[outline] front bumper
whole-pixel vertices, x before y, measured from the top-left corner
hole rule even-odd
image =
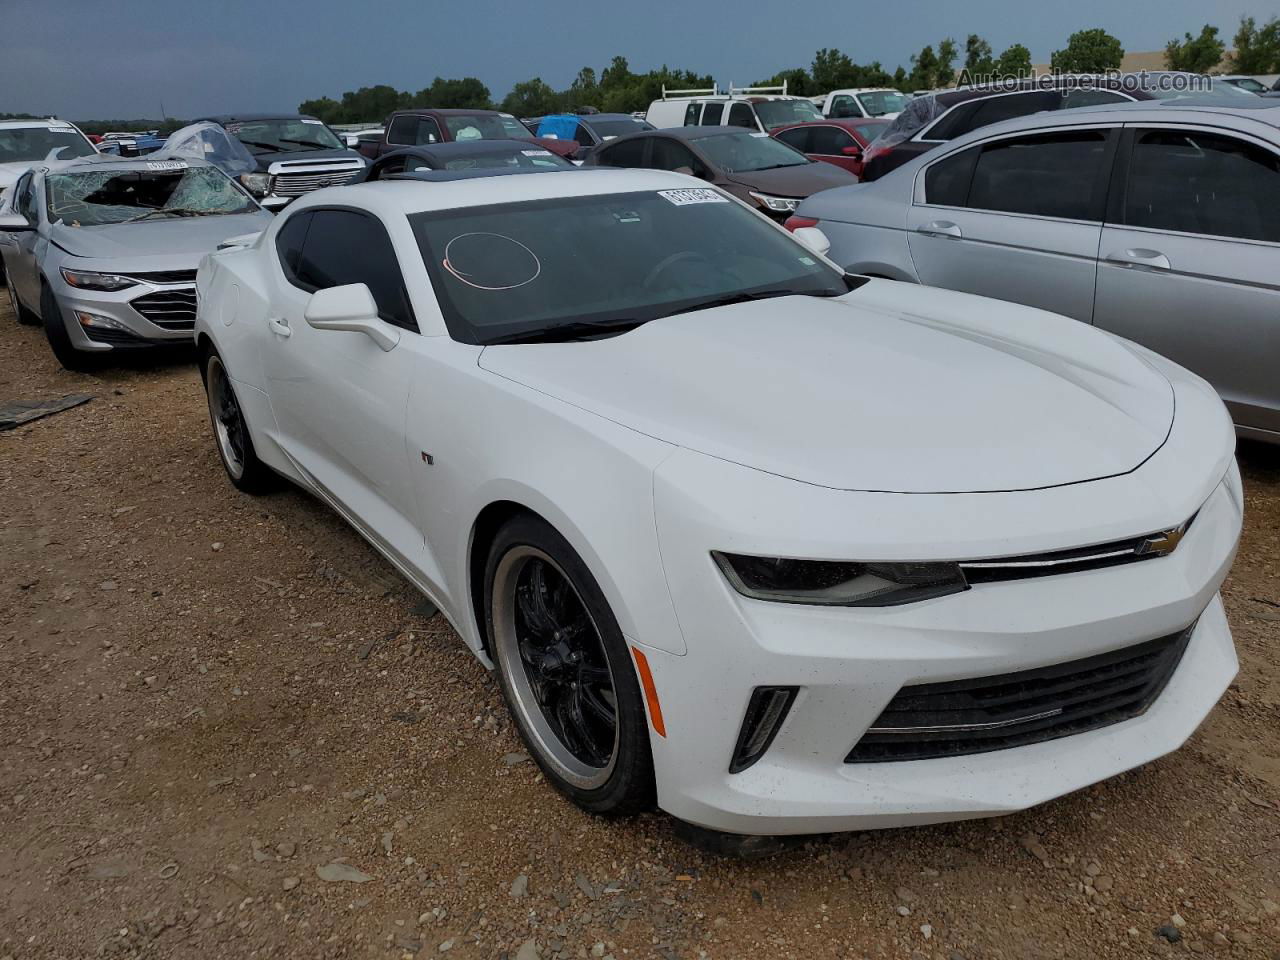
[[[677,817],[710,829],[745,834],[799,834],[932,823],[1022,810],[1143,764],[1179,747],[1206,716],[1237,672],[1237,662],[1218,590],[1233,561],[1243,517],[1238,469],[1232,463],[1223,482],[1205,492],[1188,489],[1173,515],[1184,519],[1200,507],[1195,522],[1174,553],[1154,560],[1030,580],[977,584],[962,594],[891,608],[828,608],[755,601],[736,594],[709,556],[710,549],[749,547],[732,541],[717,514],[734,513],[735,505],[679,504],[682,482],[665,483],[660,468],[656,496],[664,563],[688,653],[681,657],[644,645],[664,714],[667,738],[652,736],[660,807]],[[1088,732],[984,753],[924,760],[847,764],[849,752],[903,686],[1001,675],[1093,657],[1182,631],[1196,624],[1182,658],[1162,692],[1141,715]],[[751,694],[757,686],[796,686],[800,692],[770,747],[756,764],[734,775],[728,769]],[[898,513],[888,506],[883,512],[851,518],[877,531],[894,526]],[[877,500],[918,513],[935,497],[889,497]],[[988,530],[1003,527],[998,494],[981,520]],[[763,485],[751,499],[785,513]],[[940,538],[965,535],[962,522],[934,532]],[[858,511],[845,501],[844,515],[832,525],[840,528]],[[1083,497],[1088,484],[1064,489],[1066,499]],[[1047,513],[1053,515],[1053,496],[1038,492]],[[1134,483],[1135,474],[1107,484]]]
[[[59,271],[49,278],[62,311],[62,321],[75,348],[89,353],[190,344],[193,340],[195,309],[195,280],[173,283],[140,282],[134,286],[116,291],[96,291],[74,287],[67,283]],[[82,313],[111,322],[98,326],[83,323],[77,315]],[[186,263],[180,266],[148,267],[148,271],[160,269],[195,271],[195,264]],[[129,274],[128,269],[113,267],[114,272]]]

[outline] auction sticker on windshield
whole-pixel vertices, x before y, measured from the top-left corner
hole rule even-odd
[[[157,171],[163,171],[184,170],[188,168],[188,164],[184,161],[180,160],[170,160],[168,161],[149,161],[146,165],[148,170]]]
[[[729,203],[728,199],[714,190],[703,188],[687,188],[658,191],[659,195],[674,205],[685,205],[703,203]]]

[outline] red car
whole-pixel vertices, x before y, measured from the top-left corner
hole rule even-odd
[[[445,142],[481,140],[524,140],[564,157],[571,157],[580,147],[574,140],[535,137],[513,116],[499,111],[472,109],[410,109],[393,112],[386,120],[382,141],[361,142],[359,151],[371,160],[394,150]]]
[[[827,162],[842,168],[861,178],[864,148],[891,124],[891,120],[871,118],[846,118],[807,122],[781,127],[771,132],[771,136],[793,147],[812,159]]]

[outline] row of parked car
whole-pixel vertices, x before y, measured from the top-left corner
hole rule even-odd
[[[1146,74],[1134,77],[1052,78],[993,88],[965,88],[912,99],[888,90],[833,91],[819,103],[771,88],[663,92],[645,116],[587,113],[518,119],[497,111],[422,109],[396,111],[378,131],[340,135],[313,117],[240,114],[206,118],[249,158],[225,186],[189,156],[180,171],[155,163],[102,165],[99,151],[70,124],[54,120],[0,123],[0,159],[26,149],[8,172],[24,171],[9,196],[12,215],[28,221],[3,246],[6,284],[14,311],[25,321],[54,314],[50,341],[64,365],[82,365],[105,350],[181,340],[194,323],[193,270],[198,256],[229,236],[252,231],[258,205],[273,211],[316,189],[422,171],[527,172],[602,166],[675,171],[712,185],[789,228],[823,232],[823,252],[853,272],[937,285],[1040,306],[1131,336],[1201,372],[1220,388],[1242,430],[1261,437],[1280,435],[1280,390],[1272,383],[1275,231],[1274,102],[1227,83],[1187,90],[1186,75]],[[76,264],[116,245],[95,239],[110,225],[126,225],[132,263],[108,264],[139,282],[92,292],[97,305],[86,305],[89,286],[69,280],[54,261],[70,255]],[[105,186],[87,195],[67,184],[105,180]],[[29,168],[32,157],[55,157],[44,174]],[[1205,316],[1230,317],[1207,331]],[[1140,104],[1153,110],[1137,128]],[[194,210],[188,191],[203,190]]]
[[[21,171],[0,212],[7,285],[21,319],[42,322],[63,363],[160,341],[193,343],[206,389],[212,441],[232,485],[258,495],[285,478],[331,505],[433,602],[498,679],[519,733],[548,781],[588,812],[621,815],[654,807],[720,832],[783,834],[908,825],[1011,812],[1069,792],[1177,749],[1215,705],[1238,668],[1219,590],[1234,557],[1244,509],[1232,424],[1212,385],[1130,338],[1032,307],[945,289],[967,275],[1015,274],[1045,288],[1118,292],[1106,312],[1153,326],[1174,314],[1158,293],[1209,298],[1199,335],[1226,340],[1255,301],[1275,304],[1280,108],[1184,100],[1052,110],[958,132],[867,183],[784,138],[833,124],[808,101],[761,93],[664,96],[693,122],[603,134],[584,157],[565,120],[517,129],[491,114],[412,110],[389,117],[373,158],[331,172],[354,183],[308,191],[295,177],[353,162],[310,118],[223,117],[179,134],[148,157],[46,159]],[[1037,91],[991,91],[917,116],[913,100],[890,123],[903,134],[1000,98],[1006,112]],[[1256,339],[1240,349],[1275,368],[1275,313],[1250,315]],[[1209,261],[1232,256],[1269,271],[1234,294]],[[1097,257],[1112,240],[1125,259],[1105,283]],[[273,217],[255,198],[286,197],[302,191]],[[723,122],[744,102],[755,125]],[[847,262],[878,240],[891,252]],[[1129,271],[1147,287],[1118,287]]]

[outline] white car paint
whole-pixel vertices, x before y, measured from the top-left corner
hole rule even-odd
[[[1207,383],[1146,350],[1052,314],[956,293],[874,280],[832,301],[793,297],[713,308],[653,321],[617,337],[579,342],[481,346],[452,340],[406,214],[561,197],[706,186],[672,173],[592,169],[571,177],[512,177],[444,182],[381,182],[319,191],[297,201],[250,245],[213,252],[201,265],[196,336],[226,361],[259,458],[331,504],[438,606],[482,662],[490,663],[473,605],[471,549],[477,518],[494,502],[512,501],[542,516],[571,543],[598,582],[628,644],[646,655],[666,722],[665,736],[649,730],[660,807],[695,824],[738,833],[785,834],[923,823],[1016,811],[1116,774],[1177,748],[1210,710],[1237,670],[1234,649],[1217,592],[1235,554],[1243,502],[1229,417]],[[1141,716],[1074,736],[962,757],[881,763],[845,763],[845,756],[903,685],[990,676],[1079,660],[1189,629],[1189,646],[1163,692]],[[1194,515],[1195,521],[1173,553],[1140,563],[973,587],[964,593],[895,607],[825,607],[749,599],[735,591],[711,557],[712,551],[821,560],[974,561],[1090,546],[1176,528]],[[310,296],[285,282],[273,241],[290,218],[325,203],[357,208],[379,217],[395,247],[420,332],[397,331],[390,349],[359,332],[315,329],[304,320]],[[796,684],[798,697],[763,759],[737,775],[726,769],[754,686]]]

